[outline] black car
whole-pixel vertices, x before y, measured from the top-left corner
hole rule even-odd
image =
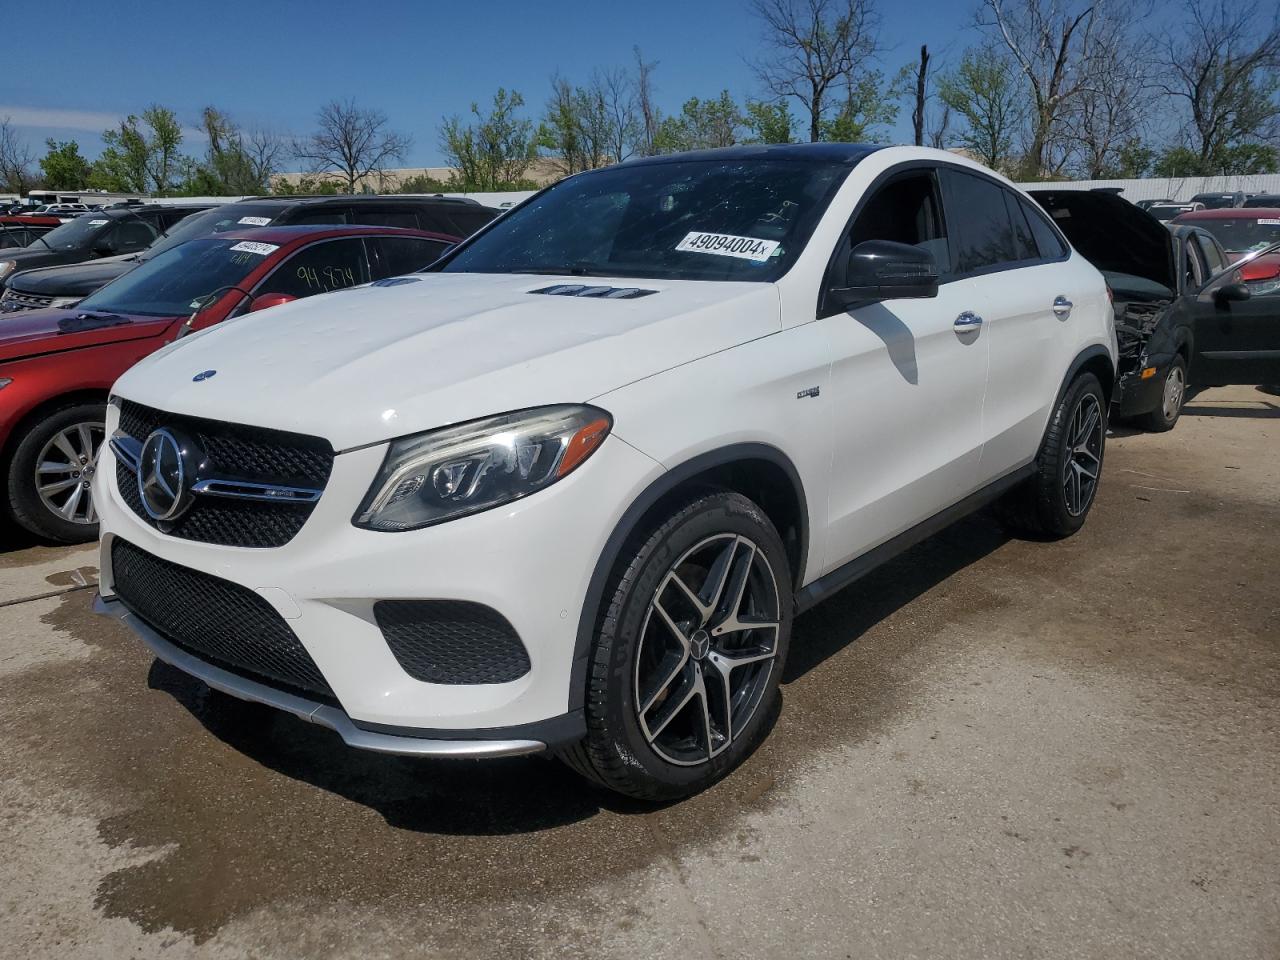
[[[1190,203],[1201,203],[1205,209],[1218,209],[1238,207],[1244,205],[1246,198],[1245,192],[1240,191],[1232,192],[1209,192],[1197,194],[1190,199]]]
[[[1243,205],[1246,208],[1280,208],[1280,194],[1256,194],[1247,198]]]
[[[190,218],[149,249],[132,257],[36,270],[11,276],[0,302],[0,312],[53,306],[68,306],[145,261],[186,240],[234,229],[241,230],[265,226],[342,224],[412,228],[462,237],[469,235],[495,218],[500,212],[467,199],[435,197],[353,196],[258,197],[214,207]]]
[[[207,204],[195,205],[147,205],[124,210],[103,211],[83,214],[36,238],[24,248],[7,252],[0,259],[0,289],[4,288],[13,277],[25,270],[47,266],[80,263],[87,260],[135,253],[146,249],[164,232],[190,214],[207,209]]]
[[[1209,232],[1195,225],[1163,225],[1120,198],[1090,192],[1034,190],[1030,195],[1049,213],[1076,250],[1102,272],[1113,295],[1120,360],[1113,403],[1115,414],[1154,432],[1172,429],[1189,394],[1207,386],[1280,382],[1280,289],[1270,296],[1252,296],[1239,271]]]

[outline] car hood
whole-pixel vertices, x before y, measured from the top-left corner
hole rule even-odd
[[[0,315],[0,362],[98,345],[159,336],[178,318],[163,318],[132,316],[122,317],[123,323],[98,314],[86,314],[73,308],[32,310]],[[76,320],[87,316],[89,320]]]
[[[1031,190],[1030,194],[1049,214],[1076,250],[1099,270],[1136,276],[1155,282],[1172,291],[1177,290],[1174,240],[1166,227],[1151,215],[1116,195],[1080,190]]]
[[[636,380],[780,330],[777,289],[768,283],[644,280],[493,274],[434,273],[415,276],[391,286],[372,286],[326,294],[252,314],[186,338],[144,360],[121,378],[116,391],[131,400],[185,414],[325,436],[339,450],[500,412],[553,403],[585,401]],[[589,286],[653,291],[631,299],[541,293],[535,291]],[[193,376],[212,369],[216,374],[194,383]]]
[[[83,263],[45,267],[27,270],[10,278],[8,287],[14,291],[45,296],[85,296],[138,265],[133,254],[125,256],[106,258]]]
[[[48,265],[78,262],[84,259],[87,255],[80,251],[71,251],[49,250],[37,242],[35,247],[30,246],[7,250],[0,256],[0,260],[15,261],[15,268],[0,283],[6,282],[17,272]]]

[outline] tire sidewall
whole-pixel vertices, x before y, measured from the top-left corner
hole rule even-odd
[[[789,645],[793,603],[788,560],[779,536],[763,512],[747,499],[735,494],[710,494],[685,508],[689,515],[659,539],[644,543],[639,572],[630,584],[622,584],[612,600],[618,615],[603,628],[610,633],[604,728],[610,733],[610,749],[660,792],[682,796],[707,786],[724,776],[752,753],[769,730],[778,708],[778,687]],[[634,674],[641,628],[650,602],[662,578],[686,551],[707,537],[722,533],[738,533],[749,537],[762,549],[773,573],[779,595],[779,629],[777,649],[767,687],[746,729],[721,753],[706,763],[693,766],[675,765],[661,758],[645,740],[636,714]]]
[[[1073,533],[1083,526],[1096,500],[1105,458],[1108,411],[1106,398],[1098,379],[1093,373],[1086,373],[1074,380],[1055,410],[1047,449],[1043,453],[1040,465],[1042,490],[1047,494],[1047,505],[1051,513],[1049,518],[1051,528],[1063,535]],[[1086,394],[1092,394],[1097,399],[1102,421],[1102,442],[1098,462],[1099,481],[1088,504],[1078,517],[1068,511],[1062,478],[1068,454],[1070,426],[1076,410]]]
[[[16,446],[7,466],[8,506],[12,520],[31,533],[46,539],[67,543],[87,542],[97,539],[99,526],[73,523],[52,514],[41,499],[34,483],[35,461],[52,435],[75,423],[94,421],[105,425],[105,404],[85,402],[71,404],[52,410],[30,425]]]
[[[1176,355],[1173,360],[1162,384],[1161,394],[1158,405],[1154,413],[1164,430],[1171,430],[1176,424],[1179,419],[1187,398],[1187,369],[1186,364],[1181,355]],[[1182,374],[1183,388],[1178,407],[1171,417],[1166,415],[1164,409],[1164,398],[1169,379],[1179,370]]]

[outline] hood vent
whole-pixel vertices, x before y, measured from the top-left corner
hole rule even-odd
[[[636,299],[657,293],[657,291],[638,288],[620,288],[608,286],[591,286],[575,284],[560,284],[530,291],[530,293],[557,296],[565,296],[604,299]]]
[[[419,282],[421,278],[406,276],[395,277],[380,279],[372,282],[370,286],[377,287],[389,287]]]

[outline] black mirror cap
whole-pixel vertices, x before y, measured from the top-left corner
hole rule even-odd
[[[846,286],[832,289],[830,293],[837,303],[845,305],[860,301],[906,298],[932,298],[938,294],[938,268],[932,253],[914,246],[885,240],[868,240],[857,245],[850,253],[846,268],[845,279]]]
[[[1247,301],[1251,296],[1251,292],[1248,286],[1243,282],[1238,281],[1222,285],[1215,293],[1215,298],[1219,303]]]

